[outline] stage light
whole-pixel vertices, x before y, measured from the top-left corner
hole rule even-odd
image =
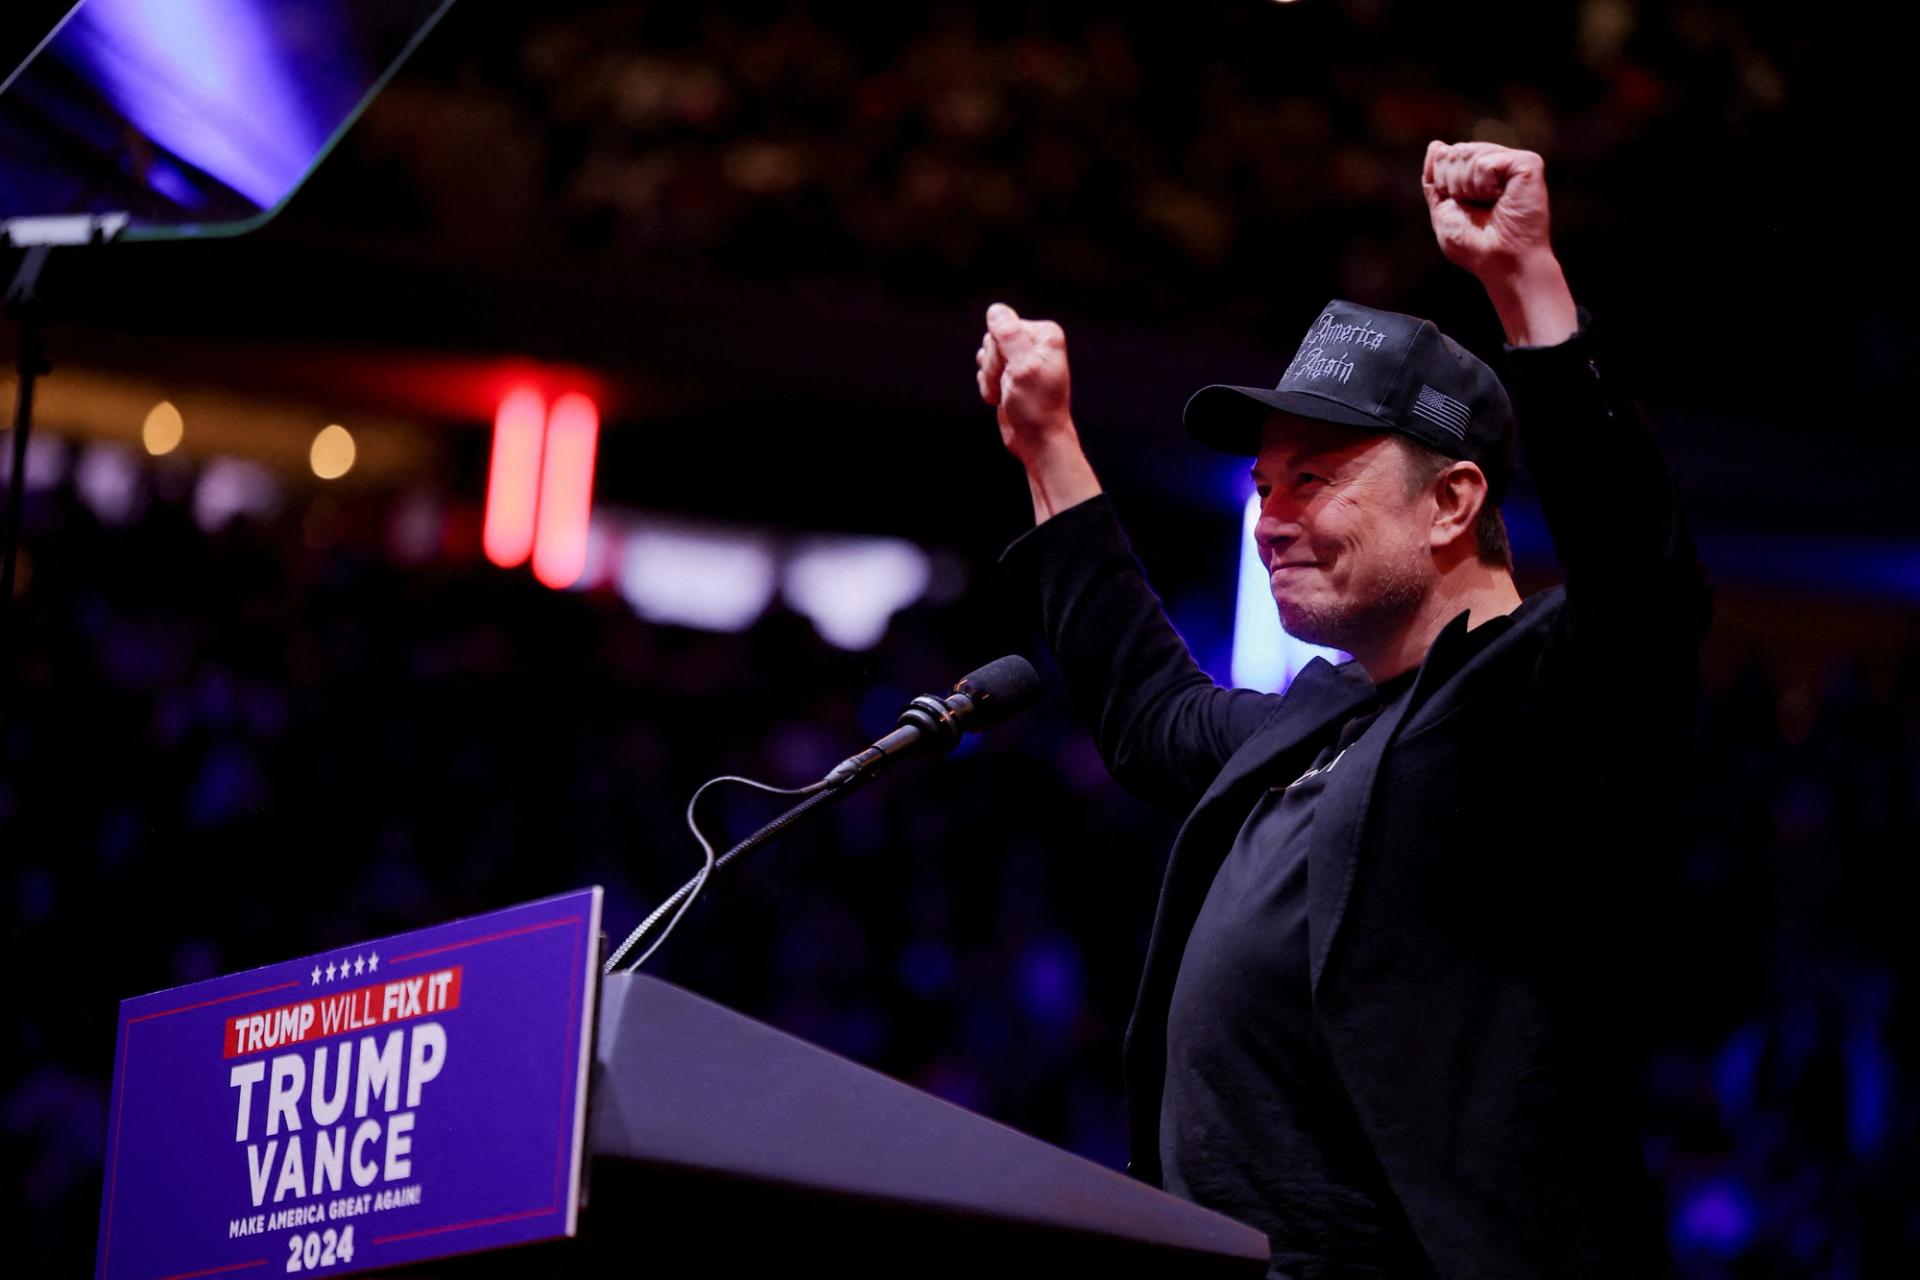
[[[341,425],[331,424],[322,429],[313,440],[310,451],[310,464],[315,476],[331,481],[345,475],[352,468],[356,455],[356,447],[351,433]]]
[[[649,520],[634,529],[619,556],[616,584],[621,595],[641,617],[657,622],[714,631],[743,631],[762,615],[776,590],[776,561],[761,538],[749,534]]]
[[[586,564],[593,473],[599,423],[598,409],[590,398],[575,392],[560,397],[554,404],[547,422],[540,478],[536,533],[533,551],[533,572],[542,583],[557,590],[569,586],[579,577]]]
[[[41,493],[58,486],[68,475],[70,446],[64,438],[35,433],[28,439],[24,484],[27,493]],[[12,437],[0,437],[0,486],[10,480],[13,444]]]
[[[82,499],[100,520],[110,524],[124,524],[143,506],[140,488],[138,455],[123,445],[101,442],[90,445],[82,452],[74,472],[75,487]]]
[[[866,650],[881,641],[894,614],[923,596],[931,579],[931,562],[925,550],[899,539],[821,539],[799,548],[785,567],[783,597],[796,610],[809,618],[823,639],[841,649]]]
[[[278,510],[280,498],[279,489],[271,473],[259,464],[238,458],[218,457],[207,463],[196,482],[192,503],[194,519],[203,532],[216,533],[237,517],[246,516],[263,519],[270,517]]]
[[[142,427],[141,438],[146,451],[153,456],[162,456],[171,452],[181,443],[184,433],[184,424],[182,414],[171,402],[163,400],[152,407],[147,414]]]
[[[483,531],[483,548],[489,560],[502,568],[513,568],[527,559],[533,547],[546,407],[543,397],[533,387],[523,386],[512,389],[502,400],[496,412]]]
[[[1231,678],[1234,686],[1274,692],[1283,691],[1297,672],[1317,655],[1337,663],[1345,659],[1338,651],[1311,645],[1292,637],[1281,627],[1271,589],[1270,573],[1252,537],[1259,514],[1259,497],[1249,496],[1244,512],[1231,661]]]

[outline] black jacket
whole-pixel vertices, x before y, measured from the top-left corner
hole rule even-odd
[[[1669,777],[1684,749],[1711,602],[1665,468],[1645,423],[1586,329],[1561,346],[1510,351],[1507,375],[1527,462],[1567,579],[1523,602],[1491,643],[1463,655],[1464,613],[1438,635],[1412,684],[1349,750],[1316,807],[1309,861],[1309,942],[1314,1007],[1337,1068],[1393,1187],[1436,1269],[1445,1277],[1647,1276],[1667,1270],[1662,1224],[1638,1146],[1618,978],[1638,940],[1632,922]],[[1219,688],[1197,668],[1151,594],[1106,500],[1100,497],[1055,516],[1013,544],[1007,560],[1038,578],[1045,626],[1072,695],[1116,777],[1131,790],[1188,815],[1170,856],[1125,1049],[1134,1174],[1155,1183],[1168,1002],[1189,930],[1220,863],[1260,792],[1276,777],[1293,777],[1372,688],[1357,664],[1310,663],[1283,696]]]

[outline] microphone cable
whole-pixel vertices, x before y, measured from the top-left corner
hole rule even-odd
[[[652,944],[626,968],[628,972],[637,971],[663,944],[696,899],[713,873],[744,851],[765,841],[819,805],[827,803],[849,788],[847,782],[833,783],[824,780],[799,788],[780,788],[738,775],[722,775],[701,785],[688,802],[685,821],[704,854],[701,870],[661,904],[633,930],[603,965],[603,976],[619,971],[626,956],[670,910],[673,914]],[[809,798],[780,815],[716,858],[713,846],[698,825],[695,808],[707,789],[727,781],[770,794]]]

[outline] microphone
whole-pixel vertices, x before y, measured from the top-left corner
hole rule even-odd
[[[858,754],[845,759],[824,777],[823,786],[839,787],[871,775],[884,762],[923,750],[942,752],[952,749],[963,734],[994,726],[1029,706],[1038,697],[1040,681],[1032,665],[1020,655],[1006,655],[964,676],[945,699],[926,694],[913,699],[899,717],[898,727]]]

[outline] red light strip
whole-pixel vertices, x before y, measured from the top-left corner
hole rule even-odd
[[[496,414],[489,474],[482,547],[489,560],[503,568],[512,568],[524,562],[534,547],[546,405],[539,391],[525,385],[514,389],[502,400]]]
[[[555,590],[566,587],[578,580],[586,565],[593,473],[599,423],[598,407],[587,396],[572,392],[556,400],[547,423],[544,459],[541,467],[537,527],[533,553],[533,571],[538,580]]]

